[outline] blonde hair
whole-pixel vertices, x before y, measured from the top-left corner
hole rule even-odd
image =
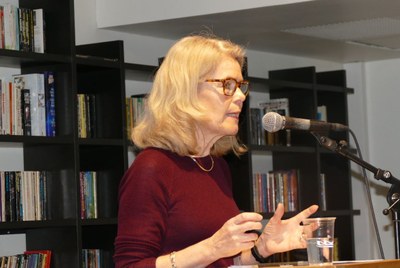
[[[171,47],[157,72],[148,98],[144,115],[132,132],[132,139],[135,145],[140,148],[155,147],[166,149],[182,155],[194,155],[199,153],[198,143],[196,137],[197,123],[206,121],[204,109],[198,104],[197,89],[199,81],[216,68],[222,58],[227,56],[236,60],[242,68],[244,61],[244,48],[227,40],[220,39],[214,36],[205,36],[197,35],[182,38]],[[220,156],[232,150],[237,155],[246,152],[245,146],[240,144],[236,136],[225,136],[218,140],[211,149],[211,155]]]

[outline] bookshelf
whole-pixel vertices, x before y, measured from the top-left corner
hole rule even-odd
[[[319,210],[315,216],[337,216],[335,233],[339,241],[339,250],[338,254],[340,259],[350,260],[355,258],[353,222],[353,216],[360,214],[359,210],[354,210],[352,206],[352,199],[350,162],[341,157],[320,147],[316,140],[309,132],[291,130],[291,146],[279,145],[261,145],[249,143],[251,135],[250,116],[250,100],[246,100],[241,117],[241,129],[239,134],[241,138],[249,147],[249,152],[238,160],[232,156],[228,156],[234,180],[234,195],[241,209],[247,211],[254,211],[253,196],[253,159],[257,156],[265,157],[265,166],[268,158],[271,162],[270,170],[282,170],[295,169],[299,171],[298,192],[299,196],[298,201],[300,211],[313,204],[323,204],[320,194],[321,181],[320,174],[325,174],[326,200],[327,210]],[[347,95],[352,93],[353,89],[346,87],[346,74],[343,70],[324,72],[316,72],[315,67],[298,68],[269,71],[269,79],[248,78],[254,85],[252,91],[265,93],[265,100],[260,100],[260,102],[268,100],[268,94],[270,99],[288,98],[290,117],[317,119],[317,106],[325,105],[327,109],[327,121],[348,125],[347,108]],[[336,140],[350,140],[347,132],[331,132],[324,135]],[[273,212],[262,212],[265,218],[272,216]],[[285,217],[293,216],[297,212],[286,212]],[[303,257],[307,254],[298,254]]]
[[[73,76],[71,57],[75,46],[73,17],[74,13],[72,1],[29,1],[21,0],[18,7],[31,9],[43,8],[46,15],[47,32],[46,53],[39,53],[0,49],[0,66],[4,68],[12,68],[18,70],[23,74],[52,70],[57,77],[56,82],[57,93],[56,97],[57,107],[57,137],[19,136],[1,135],[2,146],[22,148],[23,152],[23,170],[41,170],[49,172],[49,183],[48,187],[49,193],[48,210],[51,216],[49,220],[43,221],[30,221],[4,222],[0,223],[0,234],[15,233],[24,233],[26,237],[26,250],[33,250],[50,249],[52,253],[52,267],[76,267],[79,259],[77,248],[78,241],[76,219],[75,215],[76,209],[74,175],[75,166],[74,157],[74,129],[73,104],[72,100]]]
[[[86,255],[84,249],[97,249],[101,251],[103,267],[112,267],[113,242],[116,234],[117,192],[119,181],[128,164],[125,124],[125,67],[122,41],[100,43],[91,45],[75,46],[74,12],[73,1],[67,0],[54,1],[42,0],[26,1],[22,0],[18,2],[20,8],[44,8],[46,24],[46,53],[39,53],[0,49],[0,67],[15,70],[16,74],[41,73],[49,70],[54,72],[56,85],[56,137],[12,135],[0,135],[0,146],[6,148],[17,148],[22,150],[23,170],[46,171],[48,175],[47,182],[47,207],[50,217],[46,220],[0,222],[0,235],[9,234],[24,234],[26,239],[26,250],[52,250],[51,267],[81,267]],[[82,139],[78,134],[77,94],[96,95],[96,134]],[[80,176],[81,171],[97,171],[97,217],[88,219],[81,217]],[[146,67],[132,64],[128,66],[137,77],[143,70],[147,71]]]

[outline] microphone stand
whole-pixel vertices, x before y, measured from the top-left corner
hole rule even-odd
[[[374,178],[385,182],[391,184],[391,186],[386,197],[389,207],[383,210],[383,215],[388,215],[389,211],[392,211],[392,217],[394,226],[395,234],[395,251],[396,259],[400,259],[400,221],[399,216],[400,206],[400,181],[392,175],[390,171],[384,170],[377,168],[361,159],[355,155],[349,152],[347,148],[347,142],[342,140],[339,144],[335,141],[331,139],[324,136],[319,135],[318,133],[312,132],[314,136],[322,146],[332,151],[337,153],[342,156],[351,160],[352,161],[365,168],[374,174]]]

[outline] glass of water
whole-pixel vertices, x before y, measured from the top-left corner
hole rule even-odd
[[[303,238],[306,239],[307,244],[307,248],[308,262],[310,266],[313,265],[319,266],[326,265],[332,265],[333,261],[334,235],[334,226],[336,217],[322,217],[320,218],[310,218],[303,220],[304,231],[303,232]]]

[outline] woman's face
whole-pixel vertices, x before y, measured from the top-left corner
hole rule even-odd
[[[228,96],[224,95],[223,86],[221,82],[208,82],[200,81],[198,89],[198,97],[201,105],[206,108],[209,121],[205,124],[199,127],[201,131],[200,135],[205,138],[205,141],[212,141],[214,142],[223,136],[234,135],[238,132],[239,115],[246,97],[239,88],[238,88],[232,96]],[[243,80],[241,68],[237,61],[229,57],[224,57],[219,64],[214,72],[208,75],[205,79],[221,79],[232,78],[239,82]]]

